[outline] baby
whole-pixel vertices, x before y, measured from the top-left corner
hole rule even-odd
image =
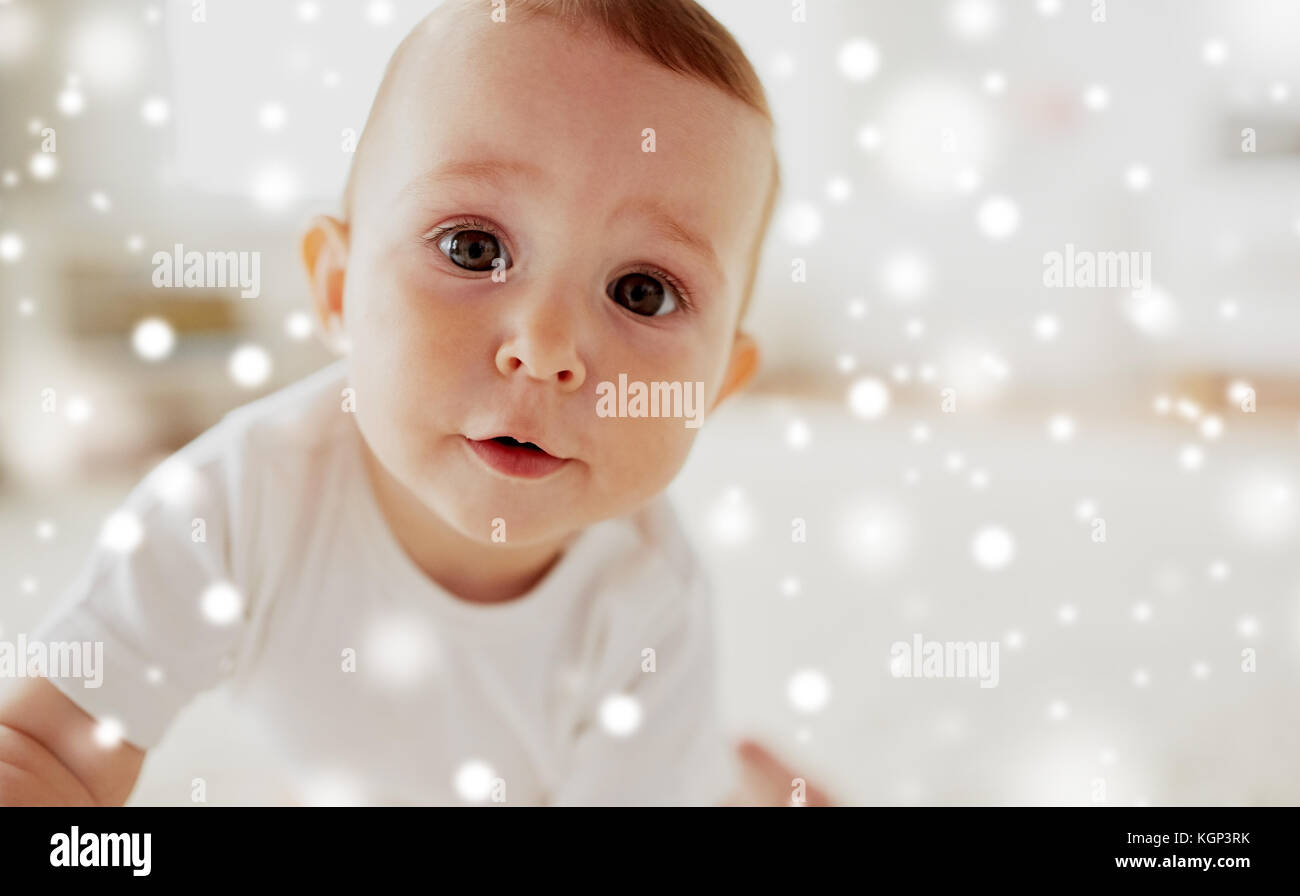
[[[408,34],[389,62],[354,158],[341,216],[314,219],[301,247],[319,321],[341,359],[312,376],[230,413],[134,488],[121,510],[131,537],[101,545],[37,638],[104,643],[102,688],[65,677],[34,681],[0,710],[0,803],[123,803],[145,756],[194,694],[226,682],[306,776],[331,776],[358,803],[713,804],[741,801],[742,774],[755,769],[787,800],[792,773],[752,744],[735,755],[719,725],[710,588],[664,495],[699,431],[680,417],[597,413],[602,382],[678,384],[712,410],[753,376],[757,346],[740,328],[780,181],[771,119],[759,80],[731,35],[692,0],[449,0]]]

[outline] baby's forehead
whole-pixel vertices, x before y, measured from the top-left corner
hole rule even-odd
[[[408,117],[445,120],[450,115],[494,124],[520,117],[528,119],[538,136],[549,130],[583,126],[598,135],[595,111],[612,127],[642,129],[690,128],[690,134],[679,135],[678,148],[692,138],[706,139],[740,129],[740,121],[750,119],[759,127],[767,123],[758,112],[714,84],[673,70],[638,51],[619,44],[590,25],[570,25],[540,15],[512,25],[494,24],[485,16],[461,12],[452,28],[447,18],[417,27],[400,47],[382,84],[375,105],[385,93],[400,94],[399,104]]]
[[[453,21],[446,19],[423,24],[400,46],[377,97],[355,164],[371,167],[375,189],[365,190],[378,209],[411,192],[428,197],[438,189],[470,199],[492,188],[519,199],[598,214],[629,202],[648,218],[668,218],[692,230],[708,230],[720,256],[728,256],[749,245],[747,230],[760,215],[773,162],[770,124],[753,109],[711,84],[674,72],[636,52],[542,17],[512,26],[493,24],[487,17],[461,14]]]

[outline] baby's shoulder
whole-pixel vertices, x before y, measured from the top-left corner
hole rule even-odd
[[[126,499],[129,508],[154,515],[203,516],[211,525],[221,521],[232,525],[246,520],[260,505],[292,505],[285,495],[319,480],[321,465],[340,455],[351,419],[345,407],[346,369],[338,362],[278,390],[234,409],[150,471]]]
[[[128,495],[123,506],[145,535],[137,551],[144,557],[166,558],[182,550],[203,552],[211,569],[241,587],[248,587],[289,548],[311,540],[314,529],[301,524],[304,517],[319,516],[319,502],[329,480],[347,477],[345,465],[352,462],[347,427],[354,425],[345,407],[346,369],[338,362],[232,411],[151,470]]]
[[[229,442],[236,448],[258,450],[268,458],[293,457],[306,453],[317,453],[331,449],[352,424],[351,415],[355,408],[355,399],[348,384],[346,361],[340,360],[278,390],[228,412],[213,430],[225,432]]]

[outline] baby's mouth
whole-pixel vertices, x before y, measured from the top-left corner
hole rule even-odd
[[[499,436],[490,440],[505,445],[515,447],[521,447],[539,452],[545,454],[542,448],[531,442],[521,442],[509,436]]]
[[[535,479],[546,477],[567,464],[569,459],[554,456],[533,442],[519,440],[511,436],[498,436],[480,440],[466,438],[465,442],[478,459],[497,472],[514,478]]]

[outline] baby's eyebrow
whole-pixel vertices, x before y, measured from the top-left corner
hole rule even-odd
[[[717,254],[710,240],[680,222],[661,201],[653,197],[628,197],[616,209],[611,220],[616,220],[629,215],[643,215],[660,236],[685,248],[695,254],[719,282],[726,282],[718,261]]]
[[[454,160],[438,166],[414,179],[402,189],[403,193],[418,192],[440,181],[465,180],[487,186],[502,187],[510,180],[529,179],[547,184],[551,182],[549,175],[539,165],[523,160],[484,158]]]

